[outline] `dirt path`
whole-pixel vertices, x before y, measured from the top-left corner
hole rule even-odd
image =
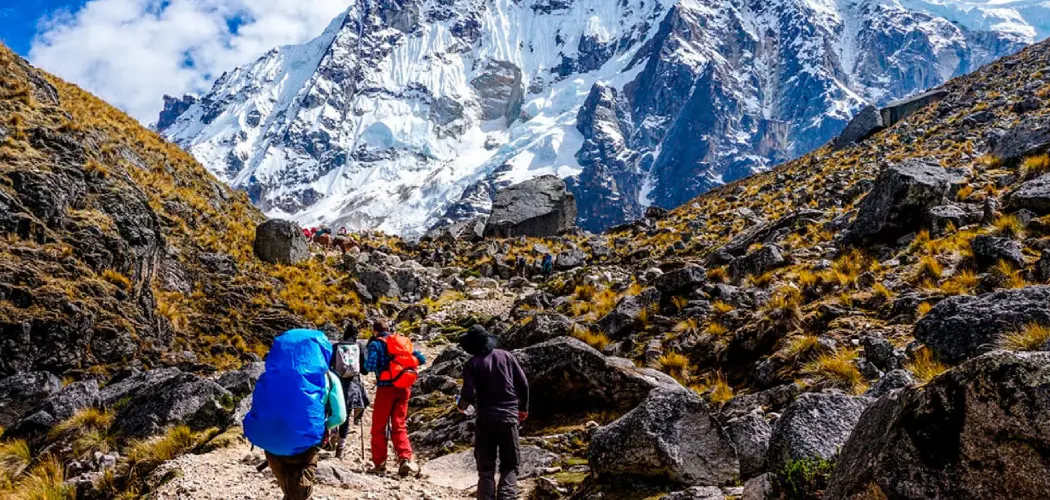
[[[282,499],[282,494],[270,470],[258,472],[255,466],[264,460],[262,450],[252,450],[247,441],[236,445],[201,455],[186,455],[163,465],[153,476],[158,478],[170,475],[175,477],[153,492],[152,498],[167,500],[209,499],[213,500]],[[369,408],[365,417],[366,457],[361,454],[361,427],[352,428],[348,437],[346,454],[340,461],[327,452],[322,452],[313,499],[367,499],[382,500],[391,499],[406,500],[413,499],[444,500],[472,498],[470,490],[458,490],[436,484],[427,477],[404,479],[398,478],[391,467],[391,473],[383,477],[365,473],[371,464],[367,444],[371,412]],[[441,348],[420,347],[428,360],[433,360]],[[472,469],[447,472],[459,477],[476,474]],[[366,377],[366,387],[374,396],[374,377]],[[437,478],[436,483],[446,483]]]

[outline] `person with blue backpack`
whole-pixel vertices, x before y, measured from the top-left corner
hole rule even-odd
[[[331,344],[322,332],[316,330],[297,329],[286,332],[276,338],[265,360],[265,371],[260,377],[253,392],[251,409],[243,420],[244,434],[252,444],[264,450],[267,462],[284,494],[285,500],[306,500],[310,498],[317,466],[318,452],[327,432],[344,424],[347,415],[346,406],[340,381],[329,369],[333,350]]]

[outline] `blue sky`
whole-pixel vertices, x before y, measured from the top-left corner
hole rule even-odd
[[[36,31],[39,20],[56,11],[64,9],[74,10],[82,6],[85,0],[12,0],[10,5],[0,6],[0,39],[18,53],[24,56],[28,55],[31,41]]]
[[[346,10],[353,0],[0,0],[0,40],[25,57],[33,64],[94,93],[145,123],[155,120],[165,94],[177,96],[208,91],[216,75],[252,61],[276,46],[305,42],[319,35],[335,16]]]

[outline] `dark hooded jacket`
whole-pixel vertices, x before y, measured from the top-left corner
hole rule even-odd
[[[517,422],[519,412],[528,412],[529,398],[529,386],[524,372],[518,362],[509,352],[496,348],[496,339],[479,326],[475,325],[460,338],[460,346],[472,356],[464,366],[463,374],[464,382],[460,399],[460,407],[465,408],[472,404],[476,406],[478,418],[505,421]]]

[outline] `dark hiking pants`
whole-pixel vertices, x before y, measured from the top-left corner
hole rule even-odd
[[[514,500],[518,498],[517,478],[520,459],[518,428],[518,421],[489,420],[478,418],[475,435],[475,456],[479,477],[477,492],[477,500]],[[497,468],[497,460],[500,477],[498,487],[495,478]]]
[[[269,466],[283,491],[285,500],[308,500],[312,494],[313,482],[315,477],[318,459],[317,454],[318,449],[314,447],[299,455],[288,457],[274,455],[267,452],[266,456]]]

